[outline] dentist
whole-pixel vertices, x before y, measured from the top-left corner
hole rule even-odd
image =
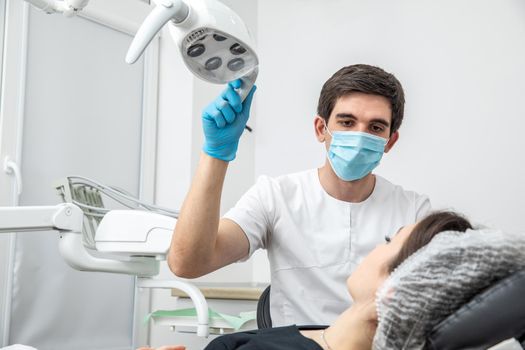
[[[220,96],[206,108],[202,114],[205,142],[199,164],[190,190],[184,202],[174,233],[168,259],[170,268],[178,277],[192,278],[202,276],[234,262],[247,260],[256,249],[266,249],[270,260],[271,280],[270,309],[273,326],[296,324],[331,324],[352,302],[345,285],[346,278],[375,246],[383,242],[390,233],[417,221],[430,211],[430,203],[427,197],[404,189],[373,173],[384,153],[388,153],[398,140],[404,111],[404,94],[401,84],[393,75],[377,67],[366,65],[352,65],[341,69],[328,79],[322,88],[314,123],[315,137],[326,148],[326,161],[322,167],[274,178],[262,176],[221,219],[219,214],[221,193],[229,162],[234,160],[239,140],[248,119],[255,86],[243,103],[235,91],[241,81],[233,81]]]

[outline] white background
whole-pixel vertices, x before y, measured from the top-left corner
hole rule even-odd
[[[400,185],[429,195],[435,207],[451,207],[467,214],[476,221],[514,231],[525,229],[521,216],[525,207],[525,172],[523,150],[525,79],[525,3],[519,0],[489,1],[341,1],[265,1],[259,2],[259,51],[262,63],[257,104],[257,134],[255,146],[255,174],[281,174],[321,165],[324,161],[323,147],[314,140],[313,119],[321,86],[330,75],[343,66],[356,63],[365,63],[377,65],[395,74],[404,86],[406,95],[405,119],[400,131],[400,140],[376,172]]]
[[[450,208],[463,212],[476,222],[512,231],[525,232],[525,224],[521,218],[525,205],[525,168],[523,162],[525,115],[523,102],[525,98],[525,3],[519,0],[489,1],[427,1],[415,0],[393,1],[293,0],[285,1],[265,0],[258,3],[258,46],[261,63],[256,104],[257,131],[255,145],[255,175],[266,174],[277,175],[323,165],[325,148],[314,139],[313,119],[321,86],[335,71],[346,65],[361,63],[377,65],[395,74],[404,86],[406,97],[405,119],[400,131],[400,140],[376,171],[391,181],[429,196],[435,208]],[[253,269],[259,276],[264,274],[264,261],[258,260]]]

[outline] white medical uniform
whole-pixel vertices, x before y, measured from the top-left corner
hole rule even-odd
[[[372,194],[363,202],[351,203],[335,199],[325,192],[320,183],[317,168],[306,171],[274,178],[261,176],[255,184],[224,217],[234,221],[242,228],[250,243],[249,257],[259,248],[267,249],[271,271],[270,311],[273,325],[278,326],[293,324],[331,324],[339,314],[349,307],[352,301],[346,287],[346,279],[365,256],[377,245],[384,242],[385,235],[393,236],[401,226],[414,223],[430,211],[430,203],[427,197],[401,188],[376,175],[376,183]]]

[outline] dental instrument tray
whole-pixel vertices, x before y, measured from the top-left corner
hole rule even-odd
[[[178,211],[147,203],[137,198],[129,192],[117,187],[104,185],[91,179],[79,176],[68,176],[58,182],[55,186],[63,202],[77,205],[82,211],[84,215],[82,234],[82,240],[85,247],[92,249],[97,249],[97,243],[95,239],[95,235],[102,219],[108,212],[117,209],[134,209],[151,212],[174,218],[178,217]]]

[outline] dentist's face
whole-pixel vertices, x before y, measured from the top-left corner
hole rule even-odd
[[[389,264],[397,255],[416,225],[414,224],[405,226],[399,230],[397,234],[389,241],[379,245],[366,256],[347,280],[347,287],[354,301],[357,302],[367,300],[374,298],[377,290],[389,275]]]

